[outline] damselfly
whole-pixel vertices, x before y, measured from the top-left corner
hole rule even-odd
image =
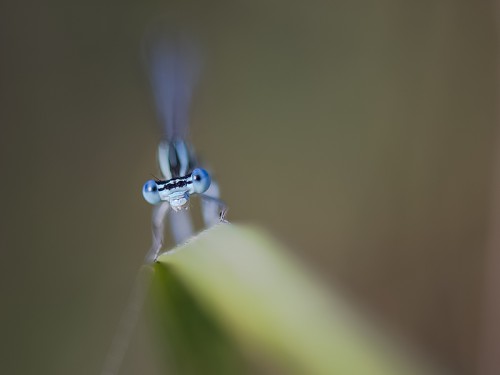
[[[143,187],[142,193],[146,201],[153,205],[152,223],[153,242],[145,260],[146,265],[153,263],[160,253],[164,244],[164,230],[165,218],[169,215],[171,231],[175,244],[181,243],[193,235],[193,224],[188,210],[190,198],[195,194],[201,198],[202,217],[207,228],[223,220],[226,209],[224,204],[219,198],[219,188],[207,170],[200,167],[194,151],[187,140],[190,105],[194,89],[200,76],[201,60],[196,44],[180,31],[162,30],[152,31],[145,39],[143,51],[144,62],[149,73],[162,131],[162,139],[159,145],[157,155],[162,178],[147,181]],[[102,372],[103,375],[117,375],[141,310],[149,283],[149,278],[137,278],[129,303],[119,323],[118,332],[114,339]]]
[[[175,243],[181,243],[193,235],[191,218],[186,211],[191,196],[197,195],[202,199],[201,208],[205,226],[209,227],[223,219],[226,205],[220,200],[218,185],[211,177],[208,171],[200,167],[193,149],[187,141],[190,105],[194,89],[198,81],[201,65],[200,55],[194,42],[185,35],[177,31],[169,34],[156,32],[145,41],[144,58],[149,71],[159,119],[162,126],[162,139],[158,148],[158,162],[163,178],[147,181],[143,187],[143,195],[146,201],[154,205],[153,216],[153,245],[147,257],[147,261],[155,261],[163,246],[164,220],[170,210],[170,227]]]

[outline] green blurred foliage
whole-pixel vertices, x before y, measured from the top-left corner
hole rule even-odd
[[[244,364],[241,353],[254,353],[251,357],[265,359],[265,363],[272,363],[285,374],[417,375],[436,374],[427,364],[418,362],[391,343],[344,303],[341,297],[327,290],[310,272],[275,241],[257,229],[225,224],[209,229],[184,245],[162,255],[155,268],[153,300],[158,313],[156,321],[166,328],[160,332],[165,336],[169,355],[165,357],[171,366],[170,372],[177,374],[239,374],[249,370]],[[263,374],[254,368],[252,373]]]

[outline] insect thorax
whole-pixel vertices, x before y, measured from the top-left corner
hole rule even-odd
[[[165,179],[167,180],[178,177],[183,177],[191,173],[197,164],[195,155],[188,143],[182,140],[176,140],[174,141],[162,141],[159,146],[158,151],[158,158],[160,169]]]

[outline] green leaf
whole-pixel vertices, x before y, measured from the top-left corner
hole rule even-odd
[[[257,357],[262,362],[279,368],[282,373],[301,374],[380,375],[429,374],[430,370],[408,358],[374,331],[337,296],[323,285],[298,261],[278,243],[257,229],[227,224],[222,224],[202,233],[187,244],[161,256],[155,268],[154,287],[153,291],[164,330],[160,331],[168,341],[167,358],[178,374],[241,374],[252,369],[248,364],[249,358],[255,363]]]

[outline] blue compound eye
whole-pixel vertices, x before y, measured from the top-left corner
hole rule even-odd
[[[157,185],[155,181],[153,180],[149,180],[144,184],[142,192],[145,200],[149,203],[153,205],[157,204],[161,201],[159,193],[157,189]]]
[[[209,187],[211,183],[211,179],[209,174],[206,170],[198,168],[194,170],[193,170],[192,174],[193,188],[194,192],[198,193],[199,194],[204,193]]]

